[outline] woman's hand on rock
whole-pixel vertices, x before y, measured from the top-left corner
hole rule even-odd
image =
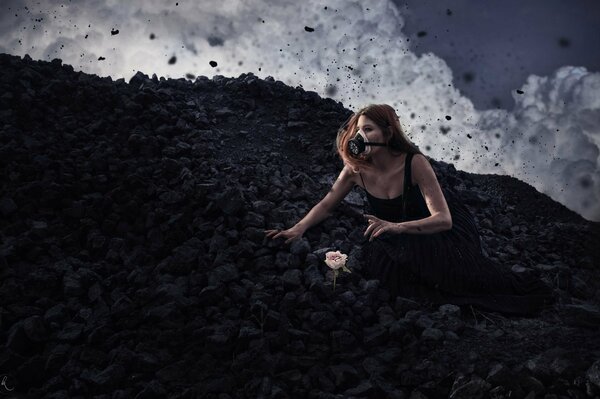
[[[265,230],[266,236],[275,239],[280,237],[288,239],[284,243],[289,244],[292,240],[301,238],[305,231],[304,229],[296,225],[286,230],[279,230],[273,229],[269,230]]]
[[[382,233],[387,232],[399,234],[405,232],[405,228],[403,227],[401,223],[395,223],[383,220],[376,217],[372,215],[367,214],[363,216],[367,219],[369,225],[364,234],[365,237],[370,235],[369,240],[370,241],[382,234]]]

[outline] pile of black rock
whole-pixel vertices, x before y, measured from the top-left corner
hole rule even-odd
[[[299,87],[292,88],[270,77],[263,80],[250,73],[234,78],[159,79],[138,73],[128,82],[77,72],[57,59],[47,62],[0,54],[0,373],[4,382],[0,389],[25,397],[64,398],[431,398],[583,398],[600,396],[600,323],[599,228],[521,181],[507,176],[470,174],[430,159],[441,183],[457,192],[476,216],[486,254],[516,271],[536,273],[560,294],[559,305],[533,318],[510,317],[452,304],[436,307],[406,298],[392,298],[378,281],[363,278],[359,255],[363,244],[365,197],[356,188],[331,216],[291,245],[265,238],[265,229],[290,227],[328,192],[342,165],[334,146],[336,131],[351,113],[340,104]],[[323,254],[331,249],[348,253],[350,273],[341,273],[334,292]]]

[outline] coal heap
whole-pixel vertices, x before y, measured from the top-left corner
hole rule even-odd
[[[358,259],[364,240],[366,198],[358,188],[349,194],[333,215],[289,245],[265,238],[264,229],[291,227],[326,194],[343,166],[333,147],[338,128],[352,112],[340,103],[271,78],[261,79],[250,73],[234,78],[161,79],[138,72],[129,82],[77,72],[57,59],[46,62],[2,54],[0,82],[0,373],[14,392],[33,398],[337,398],[360,397],[387,398],[580,398],[600,395],[600,321],[599,224],[589,222],[518,179],[506,176],[473,174],[456,170],[453,165],[430,159],[442,186],[454,189],[476,217],[486,255],[518,272],[536,273],[559,293],[560,303],[536,317],[512,317],[449,304],[438,307],[401,297],[392,298],[377,280],[365,280]],[[350,273],[340,273],[334,292],[323,258],[330,249],[348,253]]]

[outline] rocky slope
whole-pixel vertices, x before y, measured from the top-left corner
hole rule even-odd
[[[476,216],[486,254],[512,269],[537,273],[560,293],[560,304],[534,318],[519,318],[450,305],[435,307],[405,298],[391,298],[376,280],[364,280],[358,258],[363,243],[365,198],[358,189],[350,194],[333,215],[290,246],[265,238],[264,229],[290,227],[326,194],[342,166],[333,148],[337,128],[352,113],[337,102],[275,80],[242,73],[238,78],[159,79],[139,73],[128,82],[81,73],[57,59],[47,62],[1,54],[0,65],[0,372],[9,387],[27,397],[66,398],[283,398],[287,397],[462,398],[578,398],[600,396],[599,224],[588,222],[523,182],[507,176],[470,174],[430,159],[442,185],[456,190]],[[350,255],[351,274],[342,273],[334,293],[323,260],[325,251],[338,249]]]

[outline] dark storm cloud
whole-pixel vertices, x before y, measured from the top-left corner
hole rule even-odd
[[[411,38],[411,49],[419,54],[431,51],[445,60],[455,73],[464,78],[455,80],[456,86],[472,100],[478,109],[489,109],[493,98],[502,108],[511,109],[514,103],[509,92],[521,85],[530,74],[547,75],[563,65],[585,66],[590,71],[600,71],[600,51],[590,51],[590,49],[600,49],[600,2],[593,0],[583,0],[575,3],[561,0],[528,1],[514,0],[469,1],[465,0],[453,1],[450,11],[445,3],[433,0],[394,0],[406,19],[405,31]]]

